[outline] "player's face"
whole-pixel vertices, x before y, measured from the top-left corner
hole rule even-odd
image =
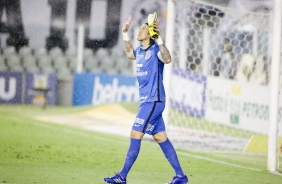
[[[137,40],[140,41],[142,41],[150,38],[149,32],[149,28],[148,25],[144,24],[140,27]]]

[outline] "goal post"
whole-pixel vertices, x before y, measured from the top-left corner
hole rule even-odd
[[[278,139],[277,141],[278,124],[279,92],[280,67],[281,57],[281,46],[282,22],[281,24],[282,18],[282,4],[280,0],[275,0],[274,12],[273,21],[272,46],[272,62],[271,83],[271,87],[270,110],[270,125],[268,139],[268,160],[267,169],[271,172],[275,172],[279,166],[277,166],[277,145]]]
[[[177,147],[203,151],[212,151],[263,154],[268,154],[267,169],[272,172],[277,170],[278,157],[282,157],[282,152],[277,149],[282,145],[282,125],[280,116],[282,108],[282,99],[278,97],[281,87],[279,83],[280,73],[281,38],[281,2],[274,0],[257,1],[249,0],[167,0],[167,13],[166,44],[172,55],[173,63],[165,66],[164,83],[167,94],[167,105],[163,115],[167,126],[169,136]]]
[[[175,14],[174,9],[175,11],[174,1],[170,0],[168,0],[167,3],[167,13],[166,32],[166,38],[165,36],[166,44],[168,50],[173,50],[174,36],[173,38],[174,26],[174,16]],[[170,97],[170,90],[171,84],[170,86],[171,81],[170,78],[172,70],[172,64],[168,64],[170,65],[165,65],[164,70],[164,80],[163,78],[165,89],[166,87],[166,96]],[[163,115],[164,121],[166,125],[168,125],[169,119],[169,110],[171,109],[170,106],[170,100],[167,100],[166,102],[166,106]]]

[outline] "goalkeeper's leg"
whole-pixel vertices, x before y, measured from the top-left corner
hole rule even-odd
[[[183,171],[179,162],[178,157],[174,148],[170,141],[167,137],[166,133],[164,132],[160,132],[153,135],[153,136],[156,141],[157,142],[158,142],[165,156],[175,171],[176,175],[181,176],[185,176],[184,172]]]
[[[165,156],[173,168],[176,174],[173,178],[171,182],[168,183],[170,184],[184,184],[188,183],[188,178],[184,173],[181,167],[175,150],[169,139],[168,140],[167,136],[165,132],[160,132],[155,134],[154,133],[154,138],[159,144]]]
[[[122,178],[126,178],[131,168],[138,156],[140,150],[141,144],[141,139],[133,138],[131,138],[130,144],[126,157],[123,168],[120,173],[119,173]],[[136,130],[131,130],[134,131]]]
[[[108,177],[104,178],[105,181],[109,183],[117,183],[126,184],[126,178],[130,170],[137,158],[140,150],[141,144],[141,140],[144,135],[144,133],[133,130],[131,132],[131,139],[130,144],[122,170],[118,173],[112,177]]]

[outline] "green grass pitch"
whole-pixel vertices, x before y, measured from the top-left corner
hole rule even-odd
[[[39,184],[75,184],[79,183],[88,184],[103,184],[103,177],[113,175],[115,171],[119,171],[122,167],[129,142],[129,138],[111,135],[73,127],[60,125],[49,122],[41,122],[34,119],[34,115],[62,114],[73,113],[94,107],[48,107],[44,110],[35,106],[26,106],[0,105],[0,183]],[[266,171],[266,156],[262,156],[216,153],[203,153],[181,150],[177,150],[181,164],[189,177],[189,183],[194,184],[281,184],[282,176],[271,174]],[[156,143],[147,141],[143,141],[139,156],[127,178],[129,184],[163,184],[170,181],[174,174],[172,169]]]

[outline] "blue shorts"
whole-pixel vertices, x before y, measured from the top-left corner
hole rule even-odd
[[[132,129],[137,131],[145,133],[151,135],[156,134],[156,133],[165,131],[165,125],[163,120],[162,113],[164,110],[165,106],[165,102],[161,102],[157,101],[159,102],[145,102],[140,104],[139,107],[134,124],[133,123]]]

